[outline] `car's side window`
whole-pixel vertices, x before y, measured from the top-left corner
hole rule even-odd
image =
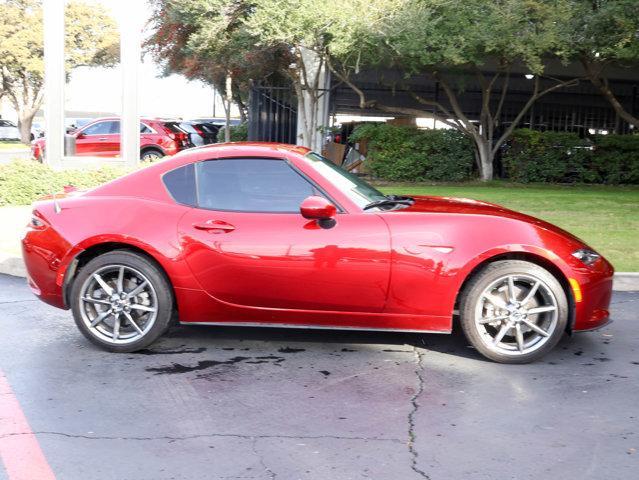
[[[163,181],[170,194],[177,203],[192,206],[196,206],[196,192],[195,183],[194,164],[189,164],[168,172],[164,174]]]
[[[196,163],[197,202],[199,207],[214,210],[249,212],[298,213],[301,202],[310,195],[322,195],[318,190],[284,160],[272,159],[222,159]]]
[[[100,122],[89,126],[82,131],[83,135],[106,135],[111,134],[112,124],[115,122],[109,121],[103,121],[105,122]]]

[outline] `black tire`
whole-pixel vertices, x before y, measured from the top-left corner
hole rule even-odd
[[[116,250],[96,257],[83,266],[73,281],[71,292],[70,301],[75,322],[82,334],[90,341],[96,345],[108,351],[125,353],[137,351],[148,346],[160,337],[170,326],[174,317],[174,304],[171,286],[165,275],[156,264],[142,255],[124,250]],[[134,323],[143,330],[143,334],[133,332],[129,333],[139,336],[126,340],[130,343],[121,344],[111,343],[118,340],[109,341],[105,340],[105,333],[98,330],[99,324],[92,328],[87,324],[90,320],[91,308],[86,306],[89,302],[82,301],[81,296],[88,286],[93,281],[95,273],[106,272],[103,279],[112,286],[117,279],[109,279],[109,269],[118,269],[123,266],[133,278],[136,274],[141,274],[141,278],[147,281],[150,286],[141,291],[140,295],[146,295],[150,305],[155,307],[155,317],[150,326],[140,325],[140,318],[144,318],[145,313],[137,310],[142,304],[134,306],[136,314],[132,310],[128,310],[130,319],[132,315],[141,315]],[[127,314],[122,311],[122,324],[125,329],[134,330],[132,323],[123,317]],[[115,315],[108,315],[102,328],[108,330],[106,322],[110,319],[115,319]],[[102,314],[107,309],[114,309],[112,305],[93,307],[103,309]],[[94,310],[94,320],[99,312]],[[129,294],[134,289],[129,286]],[[135,304],[137,296],[131,302]],[[147,320],[153,314],[148,313]],[[109,295],[104,290],[105,298]],[[131,282],[135,280],[125,280]]]
[[[459,310],[462,329],[468,341],[485,357],[500,363],[524,364],[538,360],[555,347],[565,333],[569,315],[569,307],[565,291],[555,276],[540,266],[531,262],[516,260],[504,260],[490,263],[470,279],[460,296]],[[481,324],[476,319],[479,315],[484,321],[503,316],[502,320]],[[535,310],[554,308],[554,310],[541,313],[528,313]],[[527,299],[529,291],[533,291],[533,297],[524,305],[520,302]],[[539,282],[537,289],[523,290],[528,286]],[[538,334],[529,324],[534,324],[541,330]],[[502,328],[506,333],[497,341]],[[511,284],[515,294],[510,298]],[[545,331],[546,336],[541,335]]]
[[[165,155],[164,154],[161,150],[153,148],[148,148],[150,149],[146,149],[141,152],[140,160],[142,161],[151,162],[156,161],[163,157]]]

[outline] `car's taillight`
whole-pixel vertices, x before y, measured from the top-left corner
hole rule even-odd
[[[188,145],[188,134],[187,134],[183,132],[178,132],[174,135],[176,135],[176,141],[185,146]]]

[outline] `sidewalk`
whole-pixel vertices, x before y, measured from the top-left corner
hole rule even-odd
[[[29,159],[31,155],[29,148],[25,147],[26,148],[10,149],[0,149],[0,164],[7,163],[17,159]]]
[[[23,277],[27,276],[25,270],[21,255],[20,239],[25,227],[30,219],[31,207],[27,206],[6,206],[0,208],[0,224],[4,227],[0,232],[0,273]]]
[[[21,256],[20,237],[30,218],[31,207],[25,206],[6,206],[0,208],[0,224],[4,227],[0,234],[0,274],[6,274],[25,278],[26,274]],[[639,272],[616,272],[614,282],[614,290],[619,291],[639,291]]]

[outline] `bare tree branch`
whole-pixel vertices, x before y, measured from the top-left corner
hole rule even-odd
[[[601,93],[610,104],[618,116],[628,123],[633,125],[639,129],[639,117],[636,117],[626,110],[619,101],[610,87],[608,80],[603,74],[604,65],[599,65],[598,68],[588,59],[582,56],[581,61],[587,77],[591,82]]]

